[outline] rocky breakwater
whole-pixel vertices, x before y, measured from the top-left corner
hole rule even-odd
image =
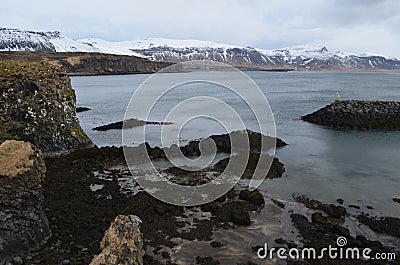
[[[46,169],[40,153],[34,146],[26,142],[11,140],[7,140],[0,145],[0,264],[4,264],[9,260],[16,264],[22,264],[22,257],[29,252],[40,248],[47,240],[51,234],[48,221],[42,209],[43,200],[42,185]]]
[[[71,86],[68,75],[53,65],[43,62],[32,62],[0,61],[0,143],[8,139],[27,141],[33,144],[41,150],[44,155],[53,155],[73,150],[91,146],[92,142],[82,130],[76,115],[76,99],[74,91]]]
[[[100,244],[102,251],[100,254],[94,257],[90,265],[138,265],[143,264],[143,257],[144,253],[143,248],[143,239],[140,230],[140,225],[142,221],[137,216],[131,215],[118,215],[111,224]]]
[[[337,101],[323,108],[300,118],[303,120],[315,124],[337,128],[364,130],[400,130],[400,102],[390,101],[375,101],[353,100],[346,100],[342,101]]]

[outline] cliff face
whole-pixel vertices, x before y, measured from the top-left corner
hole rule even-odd
[[[54,66],[43,62],[32,63],[9,61],[0,61],[0,142],[10,139],[28,141],[35,145],[46,155],[52,155],[76,149],[87,147],[92,145],[91,141],[82,130],[76,115],[76,100],[74,91],[71,87],[70,80],[66,73]]]
[[[42,209],[42,204],[44,200],[41,187],[46,169],[43,160],[39,151],[29,143],[20,141],[8,140],[0,145],[0,264],[3,264],[8,259],[17,256],[24,255],[30,251],[39,249],[47,240],[51,234],[48,221]]]
[[[102,251],[99,255],[95,256],[90,264],[91,265],[140,265],[144,263],[142,258],[144,254],[143,249],[143,240],[140,228],[141,221],[137,216],[131,215],[127,216],[119,214],[111,224],[100,244]]]

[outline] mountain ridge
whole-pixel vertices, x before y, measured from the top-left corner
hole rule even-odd
[[[189,40],[178,40],[157,38],[135,41],[112,42],[96,38],[90,38],[74,40],[63,35],[58,31],[50,31],[50,32],[0,28],[0,51],[30,51],[53,52],[80,52],[135,56],[146,58],[153,61],[168,62],[175,63],[190,60],[211,60],[229,64],[238,67],[262,69],[318,70],[400,70],[400,61],[379,55],[370,55],[366,54],[360,55],[342,52],[331,52],[324,46],[315,47],[306,45],[270,50],[226,44],[222,44],[211,41]]]

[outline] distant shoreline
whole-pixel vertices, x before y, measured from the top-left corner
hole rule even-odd
[[[21,51],[0,51],[0,61],[9,60],[35,62],[47,62],[59,67],[71,76],[94,76],[146,74],[150,74],[155,73],[169,66],[174,64],[173,62],[151,61],[145,58],[126,55],[118,55],[98,53],[72,52],[43,52]],[[348,72],[352,73],[356,72],[375,73],[373,72],[394,73],[400,73],[400,69],[374,69],[342,68],[323,69],[325,68],[312,68],[308,69],[302,68],[270,67],[262,66],[230,65],[242,71],[284,72]]]

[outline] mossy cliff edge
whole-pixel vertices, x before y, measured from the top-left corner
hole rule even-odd
[[[29,141],[37,147],[46,155],[54,155],[74,150],[88,147],[94,145],[82,130],[76,115],[76,98],[75,93],[71,86],[69,78],[67,74],[51,64],[43,62],[30,62],[0,61],[0,143],[8,139],[17,140]]]

